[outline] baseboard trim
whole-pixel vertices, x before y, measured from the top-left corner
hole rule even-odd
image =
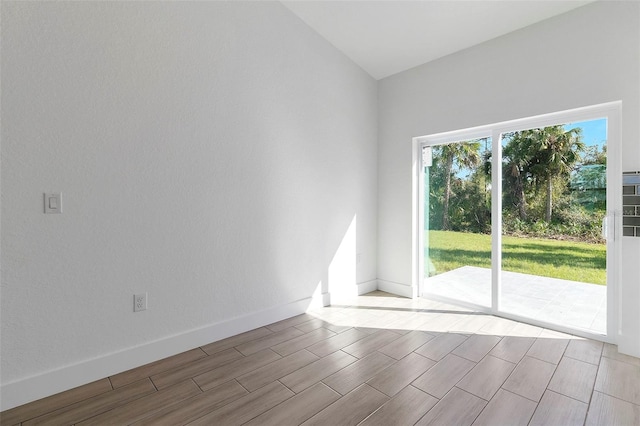
[[[330,293],[327,292],[323,293],[314,294],[310,307],[315,308],[320,308],[325,307],[330,305]]]
[[[370,292],[378,290],[378,280],[371,280],[366,282],[360,283],[357,284],[358,291],[358,295],[362,295]]]
[[[377,288],[382,291],[383,291],[400,296],[410,298],[414,298],[418,295],[416,289],[412,286],[389,281],[377,279]]]
[[[312,302],[312,298],[306,298],[297,301],[234,318],[207,326],[109,354],[38,375],[30,377],[0,386],[0,412],[58,393],[152,362],[216,341],[304,313]]]

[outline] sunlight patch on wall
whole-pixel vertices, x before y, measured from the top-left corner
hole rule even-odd
[[[328,268],[328,288],[332,302],[341,299],[353,297],[357,296],[356,275],[356,227],[357,219],[355,214]]]

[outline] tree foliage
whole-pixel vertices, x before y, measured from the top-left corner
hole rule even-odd
[[[481,143],[477,141],[471,141],[434,147],[429,189],[430,205],[429,216],[433,229],[452,230],[464,230],[470,228],[484,233],[490,222],[490,207],[487,183],[490,182],[482,162],[485,157],[481,151]],[[474,205],[478,208],[469,208]]]
[[[581,129],[558,125],[503,134],[503,155],[502,162],[503,228],[507,233],[562,237],[568,235],[581,239],[593,241],[599,238],[600,219],[604,213],[604,204],[600,198],[598,204],[594,203],[594,184],[585,187],[584,182],[596,182],[596,177],[606,173],[606,147],[601,151],[596,147],[586,148],[583,142]],[[429,183],[428,188],[430,229],[435,229],[487,233],[491,231],[491,156],[490,141],[483,139],[438,146],[433,148],[433,165],[429,169]]]
[[[554,193],[553,186],[560,178],[568,178],[575,166],[581,159],[580,155],[584,150],[584,145],[582,141],[582,132],[580,128],[565,130],[563,126],[558,125],[515,132],[505,136],[506,144],[503,157],[507,158],[507,163],[511,168],[511,175],[517,175],[513,185],[513,191],[517,192],[518,206],[521,219],[526,220],[526,208],[523,190],[523,173],[539,189],[544,186],[546,200],[544,220],[550,224],[552,218]]]

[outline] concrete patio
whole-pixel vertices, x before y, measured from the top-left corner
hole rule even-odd
[[[600,334],[606,334],[606,286],[571,281],[512,272],[502,271],[502,282],[501,310],[521,316],[580,329]],[[491,303],[491,269],[465,266],[454,270],[430,277],[426,280],[427,292],[440,296],[489,307]]]

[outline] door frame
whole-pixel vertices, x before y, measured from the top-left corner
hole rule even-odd
[[[616,344],[619,332],[620,314],[619,288],[621,268],[622,202],[621,115],[622,101],[617,101],[486,125],[465,129],[416,137],[412,139],[414,179],[413,251],[414,257],[413,284],[413,294],[458,304],[495,315],[559,331]],[[489,308],[455,300],[451,300],[429,293],[424,275],[424,169],[421,156],[423,147],[487,137],[491,137],[492,147],[492,161],[502,161],[502,135],[511,132],[560,124],[602,119],[607,119],[607,238],[606,266],[607,270],[607,327],[606,336],[505,312],[500,309],[500,303],[502,239],[502,168],[492,166],[492,187],[491,191],[492,213],[492,261],[491,305]]]

